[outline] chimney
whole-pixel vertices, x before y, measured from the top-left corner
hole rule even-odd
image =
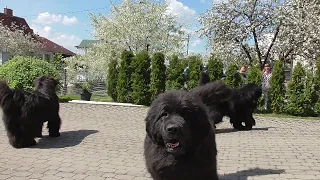
[[[4,14],[9,17],[13,17],[13,10],[6,7],[5,9],[4,7]]]

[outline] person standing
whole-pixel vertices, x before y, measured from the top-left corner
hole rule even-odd
[[[265,110],[268,110],[269,108],[269,96],[270,84],[270,80],[272,76],[271,68],[269,64],[265,64],[262,74],[262,90],[264,97],[264,105]]]
[[[247,66],[241,66],[241,67],[238,73],[239,73],[240,77],[241,77],[242,85],[242,87],[245,83],[246,85],[247,75]]]

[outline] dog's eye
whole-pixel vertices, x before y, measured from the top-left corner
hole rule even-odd
[[[168,115],[168,113],[166,112],[162,112],[161,117],[167,117]]]
[[[187,115],[188,115],[192,114],[192,110],[188,108],[183,108],[183,113]]]

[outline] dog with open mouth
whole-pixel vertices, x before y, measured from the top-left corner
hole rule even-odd
[[[146,125],[146,135],[144,143],[144,153],[147,169],[154,180],[193,180],[197,179],[206,180],[218,180],[216,158],[217,152],[215,139],[215,135],[211,126],[206,108],[198,96],[192,94],[184,91],[173,90],[160,94],[152,103],[145,119]]]

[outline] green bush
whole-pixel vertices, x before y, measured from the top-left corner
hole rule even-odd
[[[178,59],[178,56],[174,55],[169,61],[169,65],[167,69],[166,78],[166,90],[179,90],[183,88],[184,82],[183,72],[184,68],[183,63],[181,59]]]
[[[316,110],[314,109],[317,102],[318,101],[317,94],[315,86],[315,79],[312,72],[307,72],[307,78],[305,84],[305,99],[304,97],[305,103],[305,116],[313,116],[317,115]]]
[[[50,60],[50,64],[52,64],[58,72],[63,72],[64,68],[66,65],[63,59],[63,57],[61,53],[58,53],[54,55]]]
[[[220,59],[216,58],[213,54],[209,59],[208,61],[207,68],[207,72],[210,78],[210,82],[211,81],[221,80],[223,73],[223,63]]]
[[[257,66],[253,66],[249,68],[248,71],[247,79],[247,83],[253,83],[259,85],[261,85],[262,77],[262,73],[260,69],[260,65],[259,67]]]
[[[316,95],[317,101],[315,105],[314,110],[315,115],[316,115],[320,116],[320,57],[319,57],[316,62],[316,71],[314,77],[315,78],[314,81],[316,91]]]
[[[270,80],[270,85],[269,94],[270,100],[269,98],[270,104],[271,111],[278,114],[284,112],[284,99],[286,91],[284,83],[285,81],[285,76],[283,66],[283,61],[279,60],[275,62],[272,72],[272,76]]]
[[[119,71],[117,83],[117,88],[116,86],[117,92],[117,101],[123,103],[130,103],[132,102],[131,93],[132,92],[131,83],[132,69],[131,65],[134,55],[132,51],[126,51],[126,50],[122,52],[121,57],[121,62],[119,67]]]
[[[151,71],[150,67],[151,61],[147,51],[143,51],[136,54],[136,55],[133,59],[132,64],[131,64],[133,69],[132,80],[132,97],[133,101],[135,104],[144,105],[149,105],[151,100],[150,99],[150,71]]]
[[[292,77],[291,80],[288,85],[288,89],[287,93],[288,97],[288,102],[286,110],[290,115],[301,116],[306,116],[305,105],[306,102],[305,97],[305,90],[306,74],[300,62],[298,62],[293,71]]]
[[[199,83],[201,72],[201,68],[203,65],[202,60],[197,56],[192,56],[187,59],[189,63],[189,74],[188,89],[190,89],[194,88],[199,85]]]
[[[108,65],[108,69],[107,84],[107,91],[108,95],[112,98],[113,101],[117,101],[117,82],[118,74],[117,63],[118,63],[116,59],[111,59]]]
[[[166,70],[166,67],[164,63],[165,62],[165,58],[163,53],[155,53],[152,58],[151,68],[151,80],[150,89],[151,97],[151,101],[155,99],[159,93],[161,93],[165,91]]]
[[[242,79],[238,72],[238,68],[237,65],[232,64],[230,65],[229,65],[227,70],[226,73],[225,83],[232,88],[236,89],[241,87],[243,82],[242,83]]]
[[[60,75],[57,71],[53,65],[45,61],[34,58],[28,57],[16,56],[11,59],[12,60],[7,61],[4,65],[0,66],[0,78],[3,79],[7,80],[8,83],[11,88],[20,89],[28,91],[33,91],[34,89],[34,82],[37,77],[44,75],[48,75],[53,76],[58,82],[60,79]]]

